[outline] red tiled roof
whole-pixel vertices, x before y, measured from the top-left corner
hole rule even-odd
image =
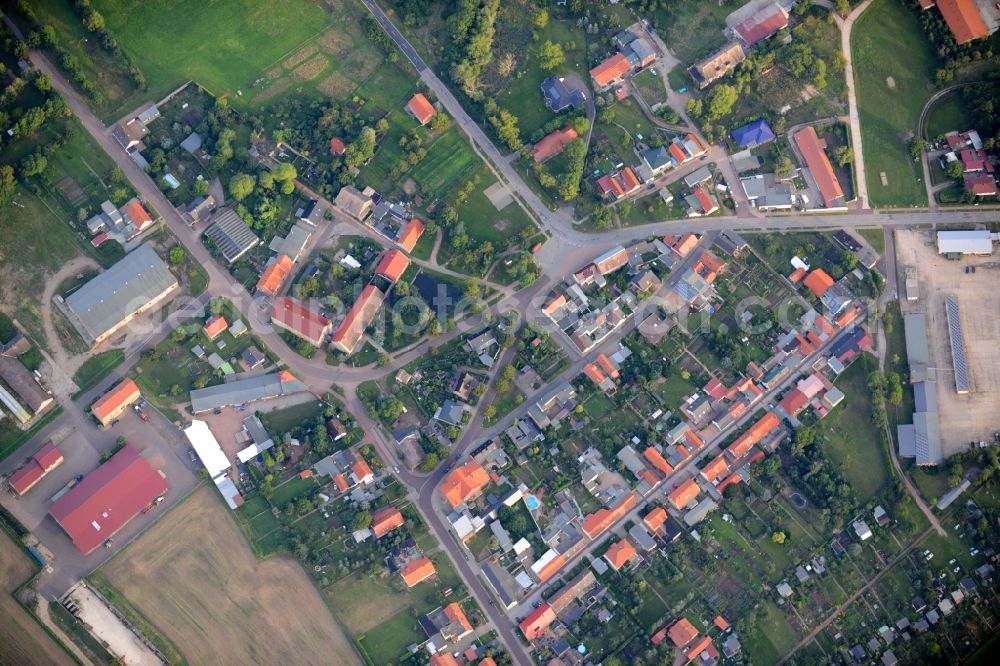
[[[346,150],[346,145],[343,140],[338,137],[332,137],[329,142],[329,149],[331,154],[336,155],[343,155]]]
[[[50,440],[44,444],[36,453],[32,455],[32,460],[42,469],[47,472],[59,464],[63,461],[63,455],[54,445]]]
[[[437,113],[433,106],[425,96],[421,93],[417,93],[411,99],[406,106],[412,114],[421,124],[425,124]]]
[[[334,482],[338,488],[339,492],[345,492],[350,488],[343,474],[337,474],[334,478]]]
[[[425,230],[425,225],[418,219],[414,218],[402,229],[397,240],[397,244],[404,248],[407,252],[412,252],[415,245]]]
[[[956,43],[960,45],[972,40],[985,37],[989,34],[988,29],[973,0],[937,0],[937,6],[954,36]]]
[[[834,201],[839,198],[843,198],[844,194],[830,162],[825,153],[815,130],[811,125],[794,133],[794,138],[812,175],[827,208],[833,207]]]
[[[363,482],[367,477],[373,476],[373,472],[367,462],[362,458],[360,458],[351,465],[351,470],[359,482]]]
[[[676,509],[681,509],[691,502],[699,494],[700,489],[693,477],[692,478],[686,481],[668,495],[668,499]]]
[[[689,158],[682,148],[678,144],[671,142],[668,147],[668,151],[672,157],[674,157],[678,164],[686,162]]]
[[[747,45],[751,46],[773,35],[788,25],[788,17],[782,8],[773,5],[770,13],[761,16],[762,12],[744,21],[736,26],[735,30]]]
[[[649,460],[652,465],[666,476],[672,473],[674,470],[673,468],[656,448],[649,446],[644,452],[644,456]]]
[[[697,245],[698,241],[698,237],[692,233],[688,233],[678,240],[674,247],[675,251],[683,257],[687,256]]]
[[[130,445],[126,444],[121,450],[91,473],[51,506],[49,513],[68,534],[78,549],[85,555],[91,552],[116,533],[142,510],[167,491],[167,483],[163,476],[151,467],[141,455]]]
[[[981,171],[985,170],[988,173],[993,173],[993,168],[992,164],[988,159],[985,149],[967,149],[960,152],[960,156],[965,171]]]
[[[682,618],[671,626],[668,632],[671,639],[677,647],[684,647],[698,636],[698,632],[690,622],[686,618]]]
[[[651,637],[651,643],[656,646],[661,645],[666,638],[668,629],[667,626],[663,626],[663,627],[654,633]]]
[[[443,612],[450,622],[458,622],[466,633],[472,631],[472,626],[460,605],[456,602],[453,602],[444,607]]]
[[[532,153],[535,163],[543,162],[562,152],[568,143],[577,138],[578,134],[573,127],[568,127],[551,132],[536,143],[533,148]]]
[[[780,425],[780,421],[773,412],[768,412],[730,445],[726,450],[727,455],[733,460],[739,459],[749,451],[751,447],[759,442],[772,431]]]
[[[564,555],[558,554],[538,572],[539,581],[544,582],[550,578],[565,565],[567,561]]]
[[[401,277],[408,267],[410,262],[406,255],[401,251],[397,249],[390,249],[384,253],[375,271],[375,273],[382,276],[395,283]]]
[[[586,535],[592,540],[596,538],[618,520],[625,515],[636,505],[636,497],[634,493],[630,493],[617,504],[613,509],[602,508],[586,517],[583,522],[582,528]]]
[[[693,661],[711,645],[711,639],[707,636],[702,636],[693,642],[688,650],[687,657],[689,661]]]
[[[405,521],[401,513],[397,508],[391,506],[380,510],[372,514],[372,519],[371,528],[376,538],[380,538],[389,532],[403,525]]]
[[[717,615],[713,621],[716,627],[723,631],[727,631],[730,627],[730,625],[723,616]]]
[[[700,472],[708,482],[713,483],[721,476],[729,470],[729,463],[721,453],[706,465]]]
[[[705,214],[708,214],[714,211],[717,207],[702,186],[697,186],[693,193],[698,202]]]
[[[797,284],[803,277],[807,272],[805,268],[800,267],[794,270],[789,277],[789,281],[793,284]]]
[[[51,470],[63,462],[63,456],[51,442],[46,442],[39,451],[32,456],[29,462],[9,476],[8,481],[12,489],[19,495],[23,495]]]
[[[141,397],[140,391],[136,383],[131,379],[127,379],[106,393],[92,405],[91,410],[94,416],[105,426],[118,415],[122,409],[136,401]]]
[[[127,207],[123,214],[130,218],[140,230],[152,222],[152,218],[149,214],[138,201],[132,201]]]
[[[375,285],[367,285],[363,290],[332,337],[330,342],[344,352],[353,353],[355,347],[363,335],[365,330],[373,321],[384,299],[384,295]]]
[[[718,378],[713,376],[707,384],[703,387],[703,391],[714,399],[719,401],[726,394],[726,390],[725,386]]]
[[[589,71],[596,88],[603,88],[620,78],[630,71],[631,67],[626,57],[622,53],[618,53],[608,58]]]
[[[650,530],[656,531],[664,524],[667,519],[667,513],[663,507],[657,507],[646,514],[643,519],[644,522]]]
[[[207,320],[202,329],[206,336],[211,340],[212,340],[223,332],[228,329],[228,323],[222,315],[214,315]]]
[[[108,233],[101,233],[91,239],[91,243],[93,247],[100,247],[110,237]]]
[[[835,334],[836,330],[834,327],[825,316],[820,315],[814,322],[814,327],[820,331],[823,334],[829,337]]]
[[[461,662],[449,652],[438,652],[431,656],[428,662],[429,666],[462,666]]]
[[[620,177],[623,190],[627,193],[631,192],[640,187],[641,183],[633,171],[630,167],[625,167],[625,169],[621,172]]]
[[[422,557],[411,561],[402,569],[401,576],[408,587],[412,587],[422,581],[436,573],[436,569],[432,561],[426,557]]]
[[[722,493],[726,487],[735,483],[738,483],[743,480],[738,470],[731,474],[717,486],[718,492]]]
[[[803,284],[818,298],[823,296],[834,284],[834,280],[821,268],[816,268],[803,280]]]
[[[453,509],[482,490],[489,482],[489,476],[483,467],[476,461],[471,460],[454,470],[444,479],[439,487],[439,491],[451,505]]]
[[[685,431],[685,437],[687,441],[692,448],[692,450],[698,449],[704,446],[704,442],[698,434],[692,430]]]
[[[627,538],[623,538],[611,546],[606,552],[604,556],[611,568],[617,571],[638,554],[635,549]]]
[[[548,303],[543,306],[542,311],[549,316],[567,302],[566,298],[564,294],[559,294],[551,299]]]
[[[596,385],[600,386],[604,381],[608,379],[594,363],[587,363],[583,368],[583,373]]]
[[[965,190],[979,196],[996,196],[998,193],[997,183],[993,176],[986,173],[968,173],[964,175],[964,184]]]
[[[779,404],[786,413],[792,416],[795,416],[804,409],[809,402],[808,396],[794,387],[783,397]]]
[[[519,623],[519,627],[528,640],[533,640],[542,634],[543,631],[556,620],[556,614],[548,603],[543,603],[523,620]]]
[[[617,379],[619,376],[619,371],[606,355],[604,353],[600,353],[596,358],[596,362],[607,375],[613,379]]]
[[[281,297],[276,300],[272,308],[271,321],[280,327],[314,344],[319,344],[330,327],[330,321],[319,313],[308,308],[288,297]]]
[[[280,254],[275,257],[274,261],[268,264],[263,273],[256,286],[256,291],[270,296],[275,296],[285,278],[290,272],[292,268],[292,261],[286,254]]]
[[[612,175],[608,174],[598,179],[597,183],[603,195],[612,194],[615,199],[621,198],[625,193],[618,181]]]

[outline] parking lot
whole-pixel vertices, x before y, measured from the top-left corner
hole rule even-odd
[[[0,494],[0,502],[54,554],[50,572],[42,571],[38,585],[39,591],[49,599],[59,598],[77,581],[91,572],[193,489],[198,482],[198,465],[188,459],[186,440],[180,431],[154,410],[147,409],[151,421],[144,423],[132,409],[122,415],[118,423],[107,430],[100,430],[94,422],[83,417],[71,418],[68,414],[56,422],[62,425],[51,430],[43,437],[37,437],[30,448],[24,449],[16,455],[25,457],[39,448],[50,436],[64,457],[64,462],[44,477],[21,499],[7,492]],[[114,447],[119,436],[142,453],[152,466],[164,473],[169,487],[167,498],[149,514],[137,516],[114,537],[110,548],[96,550],[88,556],[82,555],[65,533],[48,514],[52,497],[75,477],[87,475],[100,465],[100,451]],[[20,460],[8,460],[16,464]]]

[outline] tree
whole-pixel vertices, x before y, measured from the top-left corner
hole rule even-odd
[[[373,157],[376,143],[376,133],[374,129],[370,127],[363,128],[355,141],[348,145],[344,157],[344,163],[349,168],[358,168]]]
[[[537,49],[537,53],[542,69],[549,70],[555,69],[565,62],[565,55],[562,46],[549,40],[545,40]]]
[[[47,158],[40,152],[36,152],[25,157],[20,164],[20,174],[22,178],[26,178],[40,174],[47,168]]]
[[[786,539],[786,534],[781,531],[777,531],[772,534],[771,538],[774,543],[779,544],[784,544]]]
[[[599,206],[594,212],[592,216],[594,226],[598,229],[606,229],[610,224],[612,218],[611,211],[607,206]]]
[[[481,294],[481,287],[478,278],[474,277],[469,277],[465,282],[464,288],[466,297],[473,299],[479,298]]]
[[[793,165],[791,159],[781,152],[775,161],[775,174],[783,179],[791,176],[793,169]]]
[[[444,133],[451,125],[451,119],[446,113],[438,113],[431,119],[430,126],[435,133]]]
[[[0,165],[0,206],[4,206],[12,200],[16,190],[16,182],[13,169],[8,165]]]
[[[186,253],[184,249],[179,243],[170,248],[168,256],[169,262],[175,265],[183,264],[186,259]]]
[[[705,98],[706,104],[706,111],[705,118],[709,121],[714,121],[730,113],[739,96],[737,89],[733,86],[726,84],[717,84],[709,93]]]
[[[483,415],[486,420],[491,420],[495,417],[496,413],[496,407],[492,404],[485,406],[484,410]]]
[[[499,59],[497,63],[497,70],[501,77],[507,77],[512,75],[516,68],[517,64],[517,60],[513,53],[508,52]]]
[[[538,9],[535,13],[533,20],[534,27],[540,30],[546,28],[549,22],[549,12],[545,9]]]
[[[204,196],[208,193],[209,189],[209,184],[207,180],[202,179],[194,182],[193,189],[195,196]]]
[[[685,381],[689,381],[690,379],[690,372],[687,370],[682,370],[681,373],[681,378]]]
[[[355,531],[367,529],[372,525],[372,514],[366,511],[362,511],[355,514],[352,523],[352,530]]]
[[[910,140],[909,147],[909,152],[911,157],[915,160],[919,159],[926,150],[927,142],[921,136],[915,136]]]
[[[839,14],[843,17],[847,17],[850,12],[851,8],[849,0],[835,0],[835,6]],[[801,3],[808,7],[808,3]]]
[[[245,173],[238,173],[231,178],[229,184],[229,191],[234,200],[241,201],[250,195],[253,191],[255,183],[253,176]]]
[[[436,468],[439,463],[439,458],[437,454],[432,452],[426,454],[419,464],[418,469],[423,472],[429,472]]]
[[[834,149],[833,154],[835,161],[841,166],[845,166],[850,163],[853,162],[854,156],[853,152],[849,146],[841,146]]]
[[[947,163],[946,173],[949,178],[956,179],[961,178],[964,172],[964,168],[963,161],[958,160]]]

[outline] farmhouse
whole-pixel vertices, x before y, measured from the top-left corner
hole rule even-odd
[[[424,556],[419,558],[412,560],[400,571],[401,575],[407,587],[410,588],[432,576],[436,573],[436,569],[432,561]]]
[[[324,338],[331,328],[331,322],[319,313],[304,306],[300,303],[288,297],[281,297],[275,301],[271,313],[271,323],[277,327],[287,331],[305,340],[314,346],[320,346]]]
[[[242,219],[232,208],[219,208],[213,222],[204,233],[213,243],[227,263],[231,264],[251,249],[259,244],[260,240]]]
[[[555,113],[559,113],[569,108],[575,109],[583,105],[586,100],[586,90],[582,87],[568,81],[564,78],[549,77],[542,82],[541,87],[546,106]]]
[[[734,42],[728,44],[690,68],[689,72],[702,89],[732,71],[738,65],[746,59],[745,51],[739,43]]]
[[[364,221],[371,211],[374,204],[368,187],[363,193],[352,186],[349,185],[342,188],[338,194],[334,202],[337,207],[343,210],[350,215],[360,221]]]
[[[685,618],[681,618],[670,627],[668,633],[671,640],[677,648],[682,648],[689,644],[698,636],[698,632],[692,624]]]
[[[38,414],[53,402],[53,398],[35,379],[34,375],[21,362],[17,355],[9,355],[4,353],[0,355],[0,379],[14,392],[13,396],[0,385],[0,395],[7,394],[10,398],[8,407],[16,417],[26,416],[22,422],[27,422],[31,418],[26,414],[21,415],[22,405],[34,414]],[[3,402],[7,405],[8,399],[4,396]]]
[[[532,150],[532,154],[535,162],[540,163],[545,161],[561,153],[570,142],[578,137],[576,130],[572,126],[558,130],[556,130],[547,135],[535,144]]]
[[[762,174],[740,178],[741,184],[749,201],[760,211],[777,210],[790,210],[793,205],[792,187],[790,182],[779,179],[772,173]]]
[[[788,13],[781,5],[776,2],[761,10],[735,27],[734,32],[747,48],[751,47],[760,42],[772,36],[782,29],[788,27]]]
[[[135,249],[107,270],[95,277],[65,299],[66,314],[83,339],[91,346],[101,343],[131,321],[136,316],[156,306],[178,287],[178,281],[151,246],[144,244]]]
[[[37,452],[33,454],[27,463],[10,475],[8,479],[8,484],[15,494],[22,496],[38,483],[48,472],[57,467],[64,461],[63,455],[49,440]]]
[[[219,385],[194,390],[190,392],[192,411],[196,414],[223,408],[304,392],[309,388],[285,369],[276,373],[255,376]]]
[[[422,235],[425,229],[425,225],[418,219],[415,218],[410,220],[400,231],[395,242],[407,252],[411,252]]]
[[[384,293],[373,285],[367,285],[363,290],[333,335],[331,341],[331,345],[348,354],[352,353],[363,335],[365,330],[373,321],[384,299]]]
[[[86,556],[113,536],[133,518],[164,495],[168,487],[165,479],[161,473],[153,469],[132,445],[126,444],[121,450],[85,478],[51,506],[49,513],[66,532],[79,550]]]
[[[426,97],[421,93],[416,93],[409,101],[406,108],[409,114],[415,118],[421,125],[426,125],[437,113],[434,107]]]
[[[825,207],[829,209],[844,206],[844,193],[825,152],[825,142],[820,139],[812,126],[808,126],[794,133],[793,137],[819,191]]]
[[[641,184],[633,171],[630,167],[625,167],[622,171],[614,174],[607,174],[600,178],[597,182],[601,195],[614,201],[622,198],[638,190]]]
[[[399,280],[409,266],[410,262],[406,255],[401,251],[397,249],[390,249],[384,253],[375,270],[376,275],[382,276],[393,283]]]
[[[400,511],[396,507],[389,506],[372,514],[371,530],[376,538],[380,538],[386,534],[404,524],[404,519]]]
[[[125,411],[128,407],[136,402],[142,397],[138,385],[131,379],[127,379],[106,393],[91,406],[91,412],[103,426],[107,427]]]
[[[977,197],[996,196],[999,194],[996,180],[992,175],[985,173],[967,173],[963,175],[964,186],[964,190],[973,194]]]

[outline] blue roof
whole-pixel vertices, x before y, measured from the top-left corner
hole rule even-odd
[[[765,119],[759,119],[732,131],[732,136],[734,140],[739,147],[755,146],[775,139],[775,135],[767,123]]]

